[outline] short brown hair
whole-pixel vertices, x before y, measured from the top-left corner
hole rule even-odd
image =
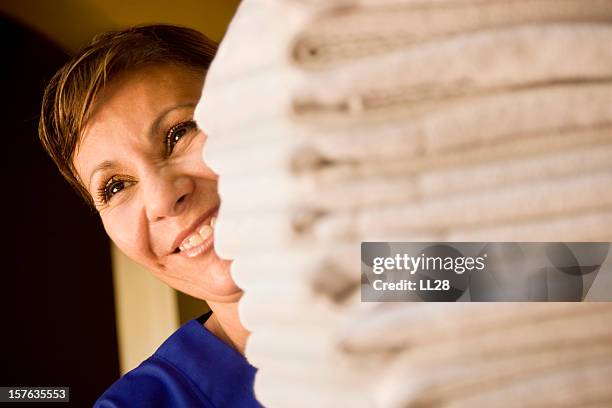
[[[217,49],[217,44],[196,30],[172,25],[147,25],[134,27],[125,30],[108,32],[94,38],[92,42],[60,69],[51,79],[44,92],[39,127],[39,138],[44,148],[49,154],[66,180],[92,205],[93,201],[79,177],[73,163],[73,157],[94,99],[107,82],[123,72],[140,66],[157,63],[173,63],[200,70],[204,73],[208,69]]]

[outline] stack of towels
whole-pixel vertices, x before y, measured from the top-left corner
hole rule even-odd
[[[259,369],[255,384],[256,395],[266,407],[379,407],[612,406],[612,307],[605,303],[562,304],[429,304],[360,302],[360,241],[612,241],[612,0],[243,0],[207,77],[196,119],[209,136],[203,159],[220,175],[219,188],[222,204],[215,232],[218,255],[233,260],[232,275],[245,292],[239,307],[242,323],[252,332],[245,355]]]

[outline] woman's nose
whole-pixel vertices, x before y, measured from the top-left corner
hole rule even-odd
[[[160,173],[150,175],[144,180],[140,180],[147,217],[150,221],[158,221],[165,218],[180,215],[186,207],[190,196],[193,192],[194,188],[194,182],[188,177],[183,177]]]

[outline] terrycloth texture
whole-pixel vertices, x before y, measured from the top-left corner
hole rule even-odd
[[[209,136],[202,157],[218,174],[222,204],[215,228],[215,248],[220,256],[234,259],[231,269],[235,282],[246,291],[239,303],[240,319],[252,333],[245,351],[250,362],[259,369],[255,381],[255,396],[268,407],[491,407],[608,406],[612,401],[609,377],[612,372],[612,307],[605,303],[532,303],[459,304],[361,303],[360,241],[612,241],[612,47],[612,2],[604,0],[243,0],[208,74],[202,100],[196,111],[197,121]],[[610,275],[611,263],[601,266]]]
[[[229,175],[243,175],[274,169],[291,171],[297,173],[304,170],[328,170],[331,164],[363,165],[375,169],[396,162],[403,162],[405,170],[419,170],[439,166],[441,161],[451,159],[460,161],[461,157],[451,153],[463,153],[465,158],[473,162],[489,160],[493,157],[517,154],[519,149],[526,153],[530,150],[545,151],[547,146],[562,144],[569,147],[610,140],[612,119],[612,86],[598,86],[591,89],[567,87],[537,92],[524,92],[487,97],[454,106],[405,123],[394,122],[349,124],[343,129],[311,129],[308,138],[306,129],[293,129],[283,122],[271,126],[251,127],[232,150],[213,144],[205,149],[204,157],[217,171]],[[255,155],[250,147],[253,140],[258,140],[255,148],[259,154]],[[586,108],[596,104],[592,109]]]
[[[550,145],[544,145],[547,151],[537,154],[520,156],[499,157],[494,161],[473,162],[474,154],[455,154],[445,158],[435,157],[436,167],[431,159],[425,162],[430,165],[418,171],[413,161],[380,166],[335,166],[329,170],[302,172],[299,176],[280,169],[262,169],[248,177],[244,175],[225,175],[219,187],[223,196],[229,198],[224,205],[224,211],[233,216],[247,215],[251,212],[261,210],[328,212],[365,209],[369,207],[395,203],[405,204],[433,197],[446,196],[492,188],[492,189],[539,180],[548,180],[600,170],[612,170],[612,139],[609,143],[586,146],[582,144],[574,149],[554,151]],[[265,195],[245,203],[231,198],[243,196],[255,197],[262,190],[266,191]],[[455,159],[454,165],[442,167],[444,159],[448,160]],[[464,159],[462,166],[455,166],[459,159]],[[483,151],[481,156],[490,155],[491,151]],[[314,187],[318,190],[316,196],[311,193]]]
[[[471,192],[427,200],[387,205],[372,206],[362,210],[322,213],[303,214],[286,212],[261,211],[255,217],[223,210],[214,231],[219,240],[217,249],[221,255],[233,258],[242,254],[294,245],[330,244],[345,241],[367,241],[372,234],[378,235],[421,232],[433,233],[440,231],[472,227],[480,227],[565,216],[581,212],[588,212],[612,208],[612,170],[608,169],[602,171],[558,179],[535,181],[510,187]]]
[[[354,323],[344,329],[340,330],[339,341],[343,349],[356,351],[371,352],[375,350],[402,346],[407,352],[418,353],[421,347],[428,347],[451,342],[454,348],[460,349],[458,341],[481,341],[474,338],[488,334],[497,335],[510,328],[522,328],[537,324],[562,324],[572,319],[584,320],[597,317],[601,313],[612,313],[612,306],[606,303],[581,304],[565,303],[517,303],[497,303],[488,311],[483,309],[480,303],[458,303],[451,309],[445,304],[419,304],[405,305],[400,303],[388,305],[381,304],[370,310],[356,310],[354,318],[359,318],[359,324]],[[408,321],[418,327],[427,327],[429,336],[424,336],[418,331],[401,331],[396,329],[398,323]],[[552,342],[557,334],[541,331],[537,334]],[[484,344],[485,349],[491,347],[501,349],[508,346],[508,341],[502,344]],[[471,346],[465,350],[466,355],[471,352],[484,353],[484,349]],[[444,357],[436,354],[425,358],[427,363],[437,360],[444,360]],[[534,342],[532,335],[525,338],[516,338],[517,342]],[[612,327],[605,327],[604,332],[612,334]],[[380,310],[386,310],[385,314],[381,316]],[[589,331],[598,330],[592,326]],[[585,335],[585,333],[576,333],[576,335]]]
[[[295,39],[290,51],[295,64],[308,68],[317,68],[351,61],[355,59],[410,48],[420,43],[441,37],[467,32],[482,31],[522,24],[540,24],[561,21],[612,21],[612,4],[605,0],[565,0],[479,1],[475,0],[457,1],[386,1],[370,0],[362,1],[336,1],[336,8],[327,3],[330,9],[314,15],[310,24]],[[358,3],[366,3],[367,7],[357,7]]]
[[[358,98],[361,109],[381,109],[385,101],[397,103],[415,103],[421,106],[425,101],[490,92],[495,92],[559,82],[571,82],[605,80],[612,78],[612,51],[608,45],[612,40],[612,27],[607,24],[571,24],[529,25],[468,34],[428,43],[407,52],[395,53],[347,65],[340,71],[324,71],[310,75],[307,85],[296,97],[305,110],[315,108],[315,103],[324,103],[332,107],[352,103],[358,105],[353,99]],[[568,50],[572,50],[573,64],[559,64],[567,56]],[[520,69],[529,63],[530,70]],[[448,60],[455,61],[450,67]]]

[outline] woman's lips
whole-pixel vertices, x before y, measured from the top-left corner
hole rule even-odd
[[[192,233],[186,238],[182,242],[179,246],[180,251],[185,251],[199,246],[207,240],[213,235],[214,227],[214,223],[217,217],[213,216],[208,220],[203,223]]]
[[[213,241],[215,220],[218,213],[218,206],[215,206],[207,211],[188,229],[179,234],[173,245],[174,249],[172,253],[178,253],[184,256],[191,257],[198,255],[211,246]]]
[[[209,221],[209,224],[205,223],[198,227],[197,231],[192,234],[183,241],[179,248],[180,250],[179,254],[184,257],[189,258],[193,258],[210,250],[214,242],[214,223],[217,217],[213,216]]]

